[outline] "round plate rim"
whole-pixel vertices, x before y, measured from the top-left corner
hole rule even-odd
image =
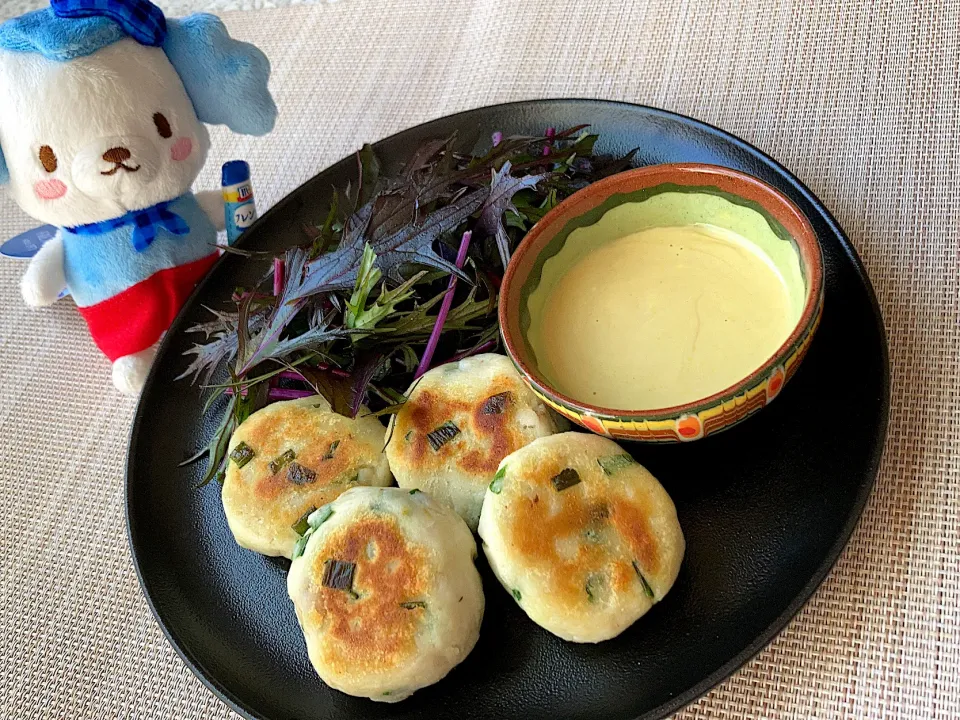
[[[656,709],[659,718],[666,718],[688,705],[731,676],[777,637],[811,598],[838,561],[859,523],[866,505],[876,483],[889,427],[890,381],[889,352],[885,326],[875,291],[858,253],[833,215],[811,190],[781,163],[751,144],[721,128],[676,112],[641,104],[595,98],[543,98],[491,104],[433,118],[380,139],[376,143],[384,142],[404,133],[440,120],[448,120],[481,111],[550,103],[557,104],[587,104],[637,109],[692,126],[718,137],[772,166],[813,206],[820,212],[862,280],[880,333],[881,355],[879,359],[883,372],[881,415],[878,426],[880,441],[868,468],[872,482],[860,489],[843,529],[815,573],[791,602],[749,645],[723,665],[690,688]],[[128,438],[124,485],[124,504],[127,536],[132,563],[144,598],[164,636],[185,664],[203,685],[235,712],[249,720],[271,720],[243,702],[227,688],[185,647],[160,615],[138,558],[136,522],[133,518],[131,494],[135,462],[130,450],[138,439],[144,415],[141,411],[142,399],[138,401]],[[189,297],[170,326],[176,328],[195,297],[201,292],[223,258],[221,257]],[[299,187],[286,195],[264,214],[261,220],[279,211]],[[173,333],[167,333],[158,349],[157,356],[163,353]],[[145,389],[154,383],[156,362],[145,381]],[[345,158],[320,170],[317,175],[342,162]]]

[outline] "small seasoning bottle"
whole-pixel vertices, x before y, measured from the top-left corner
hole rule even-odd
[[[225,203],[225,222],[228,244],[232,245],[244,230],[254,223],[257,217],[257,213],[250,178],[250,170],[248,162],[235,160],[224,164],[222,168],[222,192]]]

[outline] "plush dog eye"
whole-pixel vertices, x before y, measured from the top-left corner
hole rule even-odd
[[[163,138],[170,138],[173,133],[169,122],[163,114],[158,112],[153,115],[153,121],[159,134]]]
[[[56,155],[51,147],[47,145],[42,145],[39,151],[39,159],[46,172],[51,173],[55,172],[58,166],[58,163]]]

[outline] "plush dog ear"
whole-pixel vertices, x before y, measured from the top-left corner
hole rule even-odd
[[[164,51],[178,73],[201,121],[210,124],[225,124],[235,132],[252,135],[264,135],[274,127],[277,110],[267,86],[271,66],[266,56],[253,45],[230,38],[222,21],[214,15],[202,13],[179,19],[167,20],[167,35],[163,45]]]

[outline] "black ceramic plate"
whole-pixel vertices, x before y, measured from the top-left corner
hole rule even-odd
[[[375,148],[388,167],[399,165],[419,142],[458,131],[466,148],[493,132],[536,134],[547,128],[589,123],[600,133],[599,153],[623,153],[638,146],[637,164],[692,161],[723,165],[753,174],[785,192],[807,214],[823,245],[827,283],[824,319],[803,366],[772,407],[725,433],[687,445],[631,447],[632,453],[662,481],[676,503],[688,548],[676,585],[662,603],[616,639],[593,646],[562,642],[529,620],[479,559],[488,604],[479,641],[471,655],[444,680],[393,706],[352,698],[327,688],[312,671],[285,584],[285,562],[267,559],[235,546],[225,521],[216,484],[194,490],[201,468],[177,466],[211,435],[214,417],[203,418],[197,389],[174,379],[185,368],[186,326],[206,318],[200,304],[221,304],[236,286],[257,280],[264,268],[256,261],[224,256],[191,299],[168,334],[142,396],[130,438],[127,477],[127,517],[133,558],[145,595],[167,637],[194,672],[235,710],[249,717],[282,720],[373,718],[584,718],[662,718],[691,701],[736,670],[784,627],[826,576],[852,533],[875,480],[887,423],[888,367],[884,330],[874,294],[854,249],[823,205],[785,169],[749,145],[713,127],[660,110],[610,102],[568,100],[525,102],[475,110],[434,121],[381,141]],[[323,217],[332,185],[343,186],[356,170],[351,157],[320,173],[269,211],[240,241],[245,249],[278,249],[298,235],[300,223]]]

